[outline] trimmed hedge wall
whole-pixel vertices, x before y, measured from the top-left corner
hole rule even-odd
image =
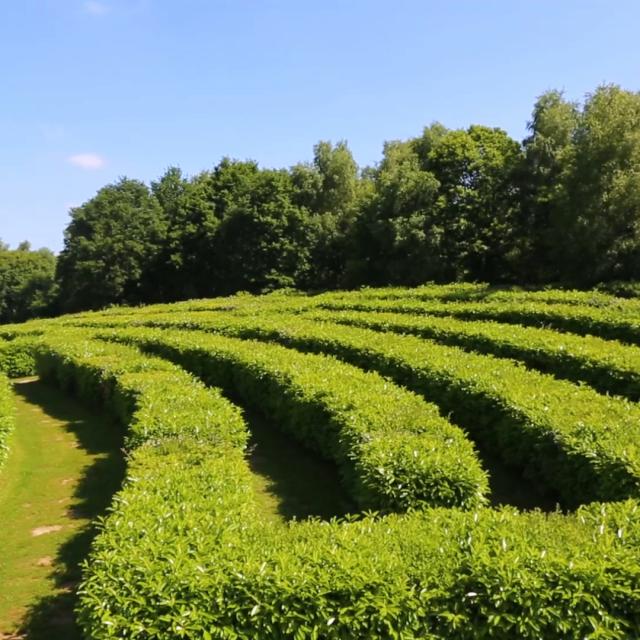
[[[180,364],[207,382],[241,398],[243,402],[261,411],[295,438],[337,463],[345,485],[358,505],[365,509],[404,510],[428,505],[473,507],[483,503],[488,487],[487,475],[482,469],[471,444],[462,432],[440,416],[436,407],[372,373],[367,373],[326,356],[303,354],[283,347],[198,333],[190,334],[130,330],[108,335],[110,339],[133,343]]]
[[[122,424],[128,426],[125,447],[129,452],[144,443],[152,444],[175,438],[190,438],[196,441],[214,445],[223,444],[244,449],[248,435],[240,410],[223,397],[218,390],[206,388],[202,383],[178,367],[162,359],[145,356],[134,348],[93,340],[86,332],[69,330],[49,336],[35,345],[36,372],[45,380],[52,380],[64,390],[91,404],[104,403],[112,409]]]
[[[640,508],[635,500],[585,506],[568,515],[485,508],[425,508],[402,514],[369,514],[343,521],[275,523],[262,520],[254,502],[250,473],[243,455],[247,432],[238,408],[175,365],[123,345],[96,340],[93,331],[72,330],[59,321],[39,324],[48,331],[30,342],[40,373],[91,402],[104,404],[127,425],[128,474],[85,564],[77,612],[85,637],[94,640],[129,638],[141,640],[271,638],[276,639],[529,639],[550,638],[619,640],[640,637]],[[408,336],[389,335],[333,324],[315,324],[292,318],[269,319],[285,302],[272,299],[265,317],[251,318],[256,301],[241,302],[237,319],[228,311],[210,316],[188,313],[173,320],[294,345],[301,349],[326,350],[411,382],[487,433],[500,434],[499,443],[508,453],[518,433],[539,434],[544,427],[555,433],[554,446],[566,447],[567,476],[573,475],[577,492],[589,493],[578,470],[586,463],[587,479],[602,473],[603,491],[613,491],[616,478],[609,476],[610,455],[619,455],[612,443],[617,437],[629,456],[625,473],[635,475],[633,443],[638,410],[634,405],[537,374],[507,360],[483,357]],[[374,422],[387,415],[384,400],[362,412],[360,404],[332,404],[349,385],[335,373],[343,366],[333,360],[302,355],[274,346],[197,332],[101,331],[111,339],[141,342],[193,369],[210,382],[217,376],[274,407],[299,383],[318,407],[330,407],[336,415],[365,415]],[[104,315],[106,321],[130,322],[130,312]],[[523,454],[542,456],[546,450],[522,443]],[[391,391],[383,399],[395,402],[397,387],[383,380]],[[298,415],[318,421],[311,410]],[[150,312],[144,321],[160,321]],[[276,352],[289,354],[281,363]]]
[[[231,454],[217,455],[207,447],[138,448],[130,463],[132,478],[115,501],[114,508],[94,546],[80,593],[79,619],[89,639],[135,638],[148,640],[269,638],[274,639],[447,639],[508,638],[619,639],[636,637],[640,630],[639,512],[634,502],[589,507],[571,516],[482,509],[473,513],[441,508],[402,516],[366,517],[352,523],[307,521],[281,526],[259,520],[253,508],[245,464]]]
[[[11,386],[6,375],[0,372],[0,471],[6,459],[9,448],[8,442],[10,436],[13,431],[15,423],[14,409]]]
[[[9,378],[14,378],[26,376],[30,376],[35,374],[35,361],[33,353],[34,341],[34,337],[21,337],[8,341],[0,339],[0,371],[4,372]]]
[[[640,345],[640,312],[633,310],[626,311],[616,306],[600,307],[579,306],[574,304],[550,304],[534,302],[458,302],[422,301],[409,299],[360,301],[354,300],[343,301],[331,299],[327,301],[318,301],[316,306],[328,310],[334,310],[404,313],[418,315],[451,316],[468,320],[489,320],[533,326],[551,327],[557,330],[576,333],[582,335],[593,335],[608,339]]]
[[[621,395],[635,401],[640,400],[640,347],[618,343],[591,336],[582,336],[566,333],[560,333],[547,329],[486,321],[471,322],[450,317],[410,316],[405,314],[357,312],[314,312],[304,317],[312,319],[368,328],[378,331],[417,335],[437,342],[497,356],[517,359],[532,367],[555,376],[578,382],[585,382],[600,392]]]
[[[356,365],[378,371],[435,402],[478,439],[498,452],[505,462],[524,467],[545,486],[559,492],[568,507],[595,500],[616,500],[640,496],[640,407],[625,400],[603,396],[587,387],[582,387],[527,369],[512,360],[478,355],[411,336],[394,335],[329,323],[310,322],[294,317],[262,318],[255,320],[219,315],[205,320],[174,320],[180,326],[274,341],[308,351],[330,353]],[[153,341],[157,348],[178,338],[167,330]],[[116,332],[120,336],[145,338],[144,330]],[[206,339],[185,331],[182,345]],[[176,327],[174,322],[152,321],[157,326]]]
[[[248,471],[238,446],[172,438],[138,446],[130,455],[128,479],[94,544],[79,594],[78,618],[88,639],[127,638],[163,640],[178,638],[368,638],[532,638],[630,638],[640,632],[640,510],[635,502],[589,506],[570,516],[486,509],[464,512],[451,509],[432,509],[407,515],[367,516],[358,521],[322,523],[315,521],[281,525],[260,521],[253,504]],[[105,380],[113,374],[113,361],[106,360]],[[95,350],[88,358],[99,369]],[[81,376],[85,365],[71,369]]]

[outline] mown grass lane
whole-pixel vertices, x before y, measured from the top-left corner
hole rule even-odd
[[[0,474],[0,576],[0,638],[27,638],[31,640],[73,640],[80,637],[73,615],[74,591],[80,577],[80,562],[85,558],[94,533],[94,520],[105,510],[122,481],[125,466],[120,452],[122,434],[109,417],[86,409],[71,398],[35,379],[24,379],[14,382],[17,410],[17,424],[10,443],[11,451],[6,465]]]
[[[312,517],[328,520],[334,517],[340,517],[358,512],[357,508],[340,482],[337,467],[310,451],[282,432],[258,412],[245,410],[244,415],[251,432],[247,458],[252,474],[253,487],[260,514],[268,520],[284,522],[294,519],[301,520]]]

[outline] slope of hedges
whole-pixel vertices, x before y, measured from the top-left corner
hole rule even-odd
[[[559,333],[545,328],[527,327],[490,321],[465,321],[450,317],[410,316],[406,314],[356,312],[310,313],[308,318],[398,333],[413,334],[447,344],[479,352],[520,360],[528,366],[577,382],[583,381],[601,392],[621,395],[635,401],[640,400],[640,347],[622,344],[591,336],[580,336],[568,333]]]
[[[210,389],[178,367],[162,359],[145,356],[134,348],[92,340],[90,334],[80,331],[64,331],[36,343],[35,349],[36,370],[43,379],[53,381],[64,390],[71,392],[89,404],[106,403],[122,423],[129,426],[124,446],[130,451],[144,443],[155,443],[174,438],[190,438],[211,444],[223,443],[241,448],[246,445],[247,431],[239,410],[214,389]]]
[[[581,387],[526,369],[512,360],[477,355],[410,336],[383,334],[369,330],[286,317],[254,320],[220,316],[206,320],[176,322],[189,329],[195,327],[244,337],[276,341],[302,350],[330,353],[362,367],[376,370],[439,404],[441,408],[509,463],[525,468],[542,483],[558,492],[567,506],[598,499],[611,500],[640,496],[640,409],[633,403],[600,395],[586,387]],[[193,332],[179,339],[165,330],[153,340],[157,348],[171,340],[199,342],[206,339]],[[117,335],[136,339],[136,332],[120,331]],[[173,327],[173,323],[157,320],[152,324]],[[144,331],[138,330],[138,339],[144,343]]]
[[[325,300],[398,300],[460,302],[477,302],[490,303],[494,302],[521,303],[569,304],[589,307],[610,308],[632,313],[640,313],[640,302],[636,299],[623,299],[598,290],[587,291],[550,289],[534,290],[525,290],[514,287],[493,287],[487,284],[461,283],[455,283],[446,285],[429,284],[415,287],[397,287],[365,288],[352,292],[334,291],[316,297]]]
[[[191,639],[291,638],[434,639],[514,638],[622,639],[640,637],[640,511],[637,500],[589,504],[568,515],[485,508],[470,500],[466,509],[427,507],[423,487],[472,487],[471,496],[486,480],[469,443],[433,407],[382,378],[329,358],[295,350],[329,352],[364,368],[375,369],[420,391],[499,447],[507,457],[538,460],[540,477],[565,491],[568,502],[635,495],[640,410],[636,405],[531,371],[511,360],[480,355],[420,338],[316,321],[283,313],[317,308],[317,300],[279,295],[261,303],[259,298],[163,305],[153,310],[117,310],[4,329],[14,343],[14,358],[72,393],[114,412],[127,427],[127,478],[95,540],[79,592],[78,617],[86,638]],[[215,386],[263,410],[318,448],[344,447],[357,475],[377,460],[387,475],[403,474],[393,494],[398,513],[361,515],[344,521],[270,522],[260,517],[244,452],[248,435],[241,413]],[[0,347],[0,366],[11,366],[6,344]],[[127,327],[132,322],[157,325],[157,329]],[[405,450],[398,444],[405,436],[413,444]],[[436,484],[419,484],[417,478],[435,478]],[[72,322],[94,326],[86,329],[71,328]]]
[[[316,306],[327,310],[366,311],[380,311],[418,315],[450,316],[470,320],[489,320],[533,326],[543,326],[581,335],[593,335],[612,340],[618,340],[632,344],[640,344],[640,313],[634,310],[626,312],[616,307],[594,308],[567,303],[563,304],[551,304],[532,302],[505,301],[501,302],[456,302],[424,301],[408,299],[390,300],[363,300],[353,299],[343,300],[331,298],[327,301],[319,301]]]
[[[250,637],[403,638],[552,637],[575,638],[625,638],[639,631],[638,509],[633,502],[590,507],[570,516],[517,513],[512,510],[431,510],[381,518],[369,516],[350,523],[305,522],[279,526],[259,520],[253,503],[248,472],[238,441],[170,437],[164,439],[150,438],[130,451],[128,478],[95,542],[80,591],[78,616],[87,638],[237,638]],[[90,397],[117,404],[119,381],[123,376],[167,371],[166,365],[154,358],[140,358],[131,350],[79,340],[78,333],[72,343],[63,339],[41,348],[37,357],[45,374],[50,373]],[[146,406],[145,397],[153,383],[139,389],[138,406]],[[48,368],[57,353],[61,368]],[[172,389],[178,396],[187,390],[179,387]],[[169,391],[161,382],[157,393]],[[184,383],[198,384],[186,375]]]
[[[576,382],[585,382],[602,393],[620,395],[635,401],[640,400],[640,347],[587,335],[583,336],[567,333],[560,333],[547,328],[530,327],[492,321],[469,321],[450,317],[367,311],[319,311],[312,306],[305,309],[294,309],[305,319],[374,329],[378,331],[417,335],[442,343],[484,353],[520,360],[528,366]],[[75,324],[94,327],[167,326],[177,325],[196,328],[216,317],[257,317],[252,308],[238,307],[232,316],[214,309],[207,312],[181,312],[177,307],[172,313],[164,309],[156,313],[95,317],[77,320]],[[261,322],[285,322],[291,313],[288,309],[275,312],[270,306],[258,316]]]
[[[405,509],[422,505],[471,506],[480,504],[487,489],[487,480],[471,445],[462,432],[440,416],[436,407],[386,381],[374,373],[368,373],[325,356],[303,354],[278,346],[203,334],[169,334],[162,332],[128,330],[112,335],[112,339],[130,342],[177,362],[209,383],[241,398],[242,402],[262,412],[292,436],[336,463],[353,498],[363,508],[386,509]]]
[[[24,336],[9,341],[0,339],[0,371],[3,371],[9,378],[14,378],[33,375],[35,371],[35,364],[33,352],[33,347],[34,341],[33,337]]]
[[[568,517],[483,509],[474,513],[444,509],[380,518],[366,517],[352,523],[307,521],[279,527],[259,520],[253,509],[242,465],[233,457],[220,457],[182,448],[149,455],[142,449],[132,461],[136,482],[127,484],[94,547],[81,595],[80,620],[88,636],[97,640],[112,638],[319,638],[385,640],[389,638],[435,638],[451,640],[477,638],[634,638],[640,630],[640,572],[637,531],[640,524],[635,503],[595,506]]]

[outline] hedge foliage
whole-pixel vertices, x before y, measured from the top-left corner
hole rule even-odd
[[[429,505],[470,507],[482,503],[488,488],[486,473],[482,469],[471,444],[462,432],[440,416],[437,408],[375,374],[365,372],[326,356],[303,354],[283,347],[198,333],[174,333],[130,330],[111,335],[113,339],[130,342],[177,362],[213,386],[219,387],[240,398],[244,404],[259,410],[295,438],[337,464],[345,485],[360,508],[403,510]]]
[[[35,361],[33,351],[34,341],[33,337],[26,336],[10,340],[9,341],[0,339],[0,371],[4,372],[8,377],[13,378],[34,375],[35,371]]]
[[[9,440],[14,428],[15,420],[12,390],[9,378],[13,378],[31,375],[34,373],[33,341],[27,338],[8,341],[0,338],[0,470],[9,454]]]
[[[149,440],[131,451],[127,481],[95,542],[79,594],[78,618],[88,639],[129,638],[168,640],[175,638],[421,638],[627,638],[640,632],[640,521],[636,502],[592,506],[570,516],[485,509],[464,512],[452,509],[431,509],[406,515],[366,516],[355,522],[306,522],[281,525],[260,520],[252,500],[249,473],[239,444],[170,437]],[[117,406],[117,393],[104,393],[111,385],[79,384],[83,377],[106,381],[140,373],[146,359],[123,347],[84,340],[77,333],[72,344],[61,336],[57,344],[41,348],[38,360],[46,367],[56,353],[66,364],[58,370],[76,376],[60,379]],[[165,371],[165,363],[149,357],[148,372]],[[145,406],[144,395],[154,386],[151,382],[140,390],[140,406]],[[130,357],[134,371],[123,365]],[[184,383],[199,384],[187,375]],[[104,364],[104,376],[96,375]]]
[[[330,292],[316,297],[325,300],[412,300],[416,301],[477,302],[491,303],[495,302],[518,303],[533,302],[551,304],[570,304],[591,307],[614,308],[630,312],[638,312],[640,308],[640,301],[631,299],[622,299],[602,290],[538,289],[524,289],[516,286],[496,287],[481,283],[466,283],[462,282],[444,285],[428,284],[415,287],[393,287],[363,288],[357,291],[347,292]]]
[[[412,289],[398,288],[366,289],[350,292],[332,292],[314,296],[277,292],[263,296],[239,295],[223,298],[154,305],[134,310],[137,319],[163,313],[185,313],[196,314],[216,311],[252,315],[269,313],[298,312],[318,310],[385,312],[409,314],[413,316],[451,316],[464,320],[486,320],[537,327],[546,327],[565,332],[597,336],[609,340],[619,340],[633,344],[640,344],[640,301],[627,300],[596,292],[548,290],[540,291],[511,291],[464,283],[451,285],[429,285]],[[68,316],[68,322],[82,321],[99,323],[131,315],[132,309],[115,308],[100,312]]]
[[[93,544],[80,589],[77,616],[86,638],[155,640],[192,639],[403,639],[549,638],[621,640],[640,636],[640,506],[635,499],[583,506],[568,514],[485,508],[474,492],[486,479],[469,442],[429,404],[380,377],[327,357],[292,350],[325,352],[382,373],[422,393],[513,460],[536,460],[539,480],[563,490],[568,504],[596,498],[614,499],[637,494],[637,447],[640,410],[636,405],[529,370],[508,359],[479,355],[424,339],[324,322],[282,312],[314,309],[313,299],[270,295],[261,312],[260,300],[252,297],[141,310],[121,310],[37,323],[27,330],[8,328],[15,352],[33,357],[38,373],[92,403],[113,411],[127,428],[128,476]],[[346,432],[352,437],[349,462],[359,470],[387,448],[403,465],[403,482],[415,482],[413,498],[395,506],[408,513],[367,513],[340,521],[272,522],[260,517],[244,452],[248,434],[241,413],[216,387],[264,411],[322,451],[350,444],[335,435]],[[434,469],[444,472],[431,487],[449,487],[447,473],[462,486],[474,486],[467,508],[432,508],[423,503],[424,487],[416,481]],[[443,455],[438,459],[396,448],[398,424],[403,436]],[[448,466],[451,452],[459,452],[460,464]],[[133,321],[158,328],[127,328]],[[388,470],[398,473],[398,465],[387,457]],[[0,381],[0,416],[4,388]]]
[[[440,343],[456,346],[483,353],[520,360],[528,366],[577,382],[585,382],[600,392],[621,395],[635,401],[640,400],[640,347],[626,345],[592,336],[580,336],[568,333],[559,333],[546,328],[528,327],[491,321],[465,321],[450,317],[412,316],[404,314],[344,311],[332,313],[311,313],[308,318],[374,329],[378,331],[411,334],[431,339]]]
[[[98,640],[128,637],[147,640],[272,638],[277,639],[441,639],[514,638],[619,639],[633,637],[640,631],[640,576],[637,504],[630,502],[584,509],[574,516],[521,514],[509,509],[466,512],[450,509],[432,509],[407,515],[369,516],[349,523],[308,521],[280,525],[260,520],[253,509],[245,466],[233,455],[218,456],[204,448],[139,449],[131,462],[133,478],[117,498],[113,510],[94,546],[86,578],[81,590],[80,620],[88,637]]]
[[[626,310],[618,306],[592,307],[568,303],[558,304],[550,304],[535,302],[522,302],[509,300],[497,302],[457,302],[423,301],[410,299],[388,300],[341,300],[337,298],[332,298],[327,301],[318,301],[317,305],[325,309],[334,310],[382,311],[418,315],[450,316],[470,320],[491,320],[533,326],[543,326],[581,335],[593,335],[612,340],[618,340],[634,344],[640,344],[640,313],[636,310]]]
[[[15,418],[11,386],[7,377],[4,373],[0,373],[0,471],[6,459],[9,448],[9,438],[14,428]]]
[[[249,319],[221,314],[204,319],[181,318],[177,314],[173,320],[145,319],[145,325],[193,328],[277,342],[303,350],[333,354],[358,366],[374,370],[427,397],[486,446],[499,453],[505,462],[525,469],[545,487],[559,493],[566,507],[596,500],[615,500],[640,496],[640,407],[623,399],[603,396],[588,387],[575,385],[525,368],[519,363],[508,359],[470,353],[412,336],[398,335],[281,315],[276,318]],[[154,338],[155,346],[181,339],[183,345],[207,339],[194,332],[179,338],[167,330]],[[119,331],[119,336],[136,334]]]
[[[243,449],[247,440],[247,430],[239,410],[221,395],[218,390],[206,388],[202,383],[178,367],[162,359],[144,356],[136,349],[93,339],[85,331],[66,331],[51,335],[35,345],[36,372],[44,379],[53,381],[64,390],[73,393],[86,402],[93,404],[97,402],[106,403],[114,412],[119,421],[128,427],[125,445],[128,452],[144,443],[157,443],[174,438],[190,438],[202,443],[217,444],[221,443]]]

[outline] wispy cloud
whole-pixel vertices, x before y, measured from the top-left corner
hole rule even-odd
[[[106,162],[104,158],[100,155],[95,153],[82,153],[73,155],[68,158],[68,162],[73,165],[86,170],[96,170],[105,166]]]
[[[110,12],[110,7],[106,3],[95,0],[86,0],[83,4],[83,8],[86,13],[96,16],[101,16],[106,14]]]

